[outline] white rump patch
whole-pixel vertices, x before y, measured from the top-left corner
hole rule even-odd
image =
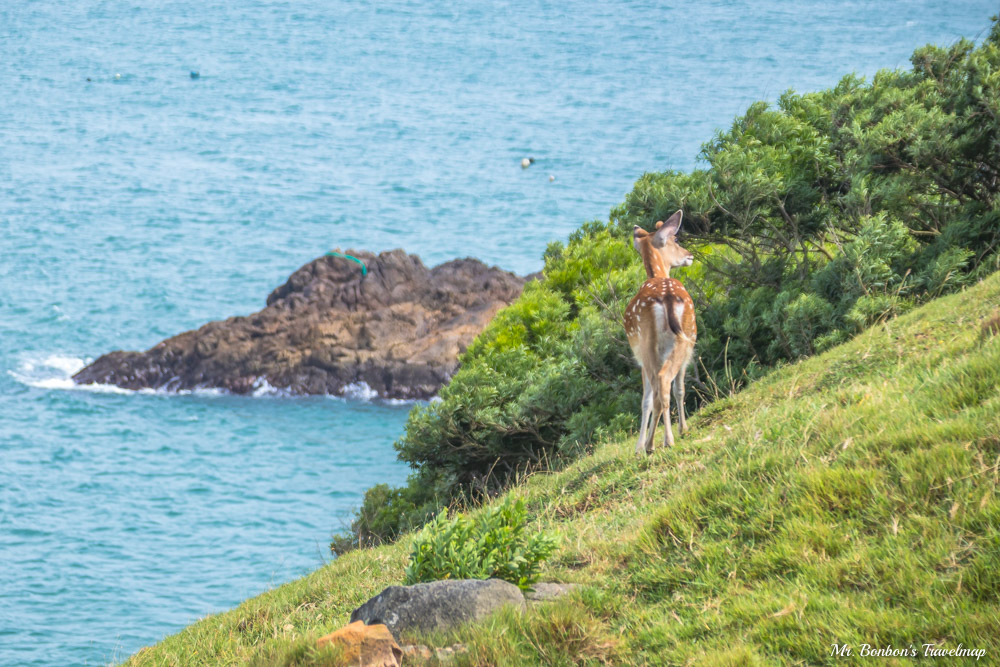
[[[669,326],[663,304],[656,302],[653,306],[654,321],[657,333],[656,341],[657,343],[657,358],[661,366],[671,354],[675,343],[675,337]]]

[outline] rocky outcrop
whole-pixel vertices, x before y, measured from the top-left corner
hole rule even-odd
[[[358,392],[387,398],[422,399],[432,397],[457,369],[459,355],[501,307],[517,298],[526,279],[472,259],[454,260],[429,269],[416,256],[395,250],[378,254],[348,250],[368,266],[364,277],[358,263],[339,257],[323,256],[305,265],[268,296],[266,308],[250,316],[217,321],[166,340],[144,352],[117,351],[102,356],[73,377],[78,384],[111,384],[130,389],[155,388],[169,391],[216,388],[243,395],[268,386],[295,394],[349,394]]]
[[[361,621],[367,624],[384,624],[397,639],[403,634],[412,632],[423,633],[451,628],[482,618],[507,604],[523,610],[525,606],[524,596],[518,587],[508,582],[497,579],[483,580],[466,579],[438,581],[407,586],[391,586],[353,611],[350,622]]]
[[[404,653],[394,640],[393,636],[384,625],[378,624],[367,626],[360,622],[353,623],[321,638],[316,642],[319,647],[330,645],[339,647],[342,651],[339,656],[340,664],[364,667],[400,667]]]

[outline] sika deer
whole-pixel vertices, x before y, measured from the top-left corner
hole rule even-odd
[[[665,429],[664,446],[673,446],[674,440],[670,420],[670,398],[671,384],[677,405],[679,431],[681,435],[687,430],[684,409],[684,381],[686,369],[692,358],[697,333],[693,301],[681,283],[669,277],[669,268],[692,265],[693,255],[676,243],[676,236],[681,224],[682,211],[678,210],[665,222],[657,222],[655,232],[649,233],[636,225],[633,232],[634,246],[642,258],[648,278],[625,309],[624,325],[630,346],[641,368],[643,384],[643,397],[640,430],[636,450],[637,455],[652,453],[656,422],[661,414]]]

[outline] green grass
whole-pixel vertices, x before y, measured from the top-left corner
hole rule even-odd
[[[560,472],[530,476],[509,493],[524,499],[538,527],[560,535],[560,545],[542,578],[586,584],[567,599],[521,614],[501,612],[481,623],[421,640],[441,646],[463,641],[471,650],[454,664],[531,664],[824,665],[846,660],[830,656],[831,643],[905,647],[930,643],[986,649],[985,664],[1000,657],[1000,497],[1000,339],[995,324],[1000,296],[1000,274],[982,283],[875,327],[827,353],[775,371],[737,395],[708,406],[690,420],[693,430],[670,450],[659,449],[650,459],[635,459],[632,440],[597,444],[592,452]],[[349,553],[314,573],[195,624],[130,658],[131,665],[222,664],[336,664],[335,656],[312,650],[316,638],[345,624],[352,609],[385,586],[402,582],[409,537],[396,544]],[[910,664],[910,659],[882,658],[879,665]]]

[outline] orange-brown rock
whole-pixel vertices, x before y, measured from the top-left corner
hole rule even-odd
[[[386,626],[381,624],[365,625],[362,621],[357,621],[319,639],[316,644],[321,647],[328,644],[342,647],[344,664],[363,667],[401,667],[403,653]]]
[[[213,322],[166,340],[144,352],[115,351],[101,357],[73,377],[80,384],[111,384],[130,389],[152,388],[173,391],[217,387],[239,395],[272,388],[292,394],[357,394],[404,399],[430,399],[457,369],[459,355],[501,307],[516,299],[526,279],[473,259],[454,260],[429,269],[416,256],[395,250],[376,255],[370,252],[347,251],[365,262],[368,274],[363,276],[359,264],[341,257],[322,256],[300,268],[268,296],[266,308],[252,315]]]

